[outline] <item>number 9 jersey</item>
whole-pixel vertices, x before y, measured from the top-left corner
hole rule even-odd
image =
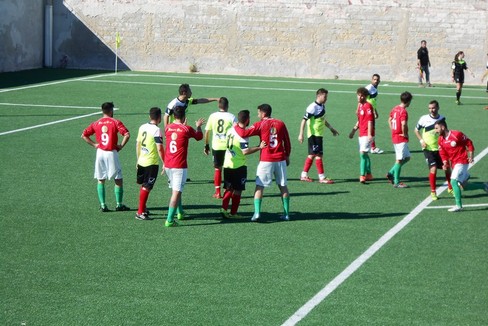
[[[118,132],[124,137],[129,131],[121,121],[113,118],[108,117],[104,117],[89,125],[83,132],[82,136],[89,137],[95,134],[96,136],[96,141],[98,144],[98,148],[105,151],[109,151],[118,150],[117,146],[118,144]]]

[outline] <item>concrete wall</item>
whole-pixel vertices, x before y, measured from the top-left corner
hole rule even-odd
[[[42,0],[33,1],[25,0],[0,0],[0,72],[37,68],[42,67],[43,63],[43,49],[44,9]]]
[[[209,73],[332,78],[336,76],[342,79],[369,79],[373,72],[381,73],[383,80],[416,81],[416,52],[422,39],[426,39],[431,56],[433,82],[450,82],[450,64],[457,50],[465,50],[467,63],[478,76],[484,71],[488,49],[488,0],[245,0],[63,0],[54,0],[54,45],[53,65],[58,67],[64,54],[68,57],[68,68],[83,68],[113,69],[115,35],[118,30],[123,41],[118,54],[132,70],[188,72],[191,64],[195,65],[201,73]],[[19,52],[13,60],[21,61],[18,57],[34,56],[28,48],[29,39],[24,35],[33,30],[30,25],[12,36],[7,50],[0,50],[8,56],[15,51]],[[1,0],[0,4],[19,3],[18,11],[42,2],[42,0]],[[0,26],[21,24],[10,17],[0,20]],[[479,78],[473,79],[468,75],[466,83],[479,83]],[[42,32],[38,32],[35,44],[42,40]],[[0,42],[5,40],[4,32],[9,28],[3,27]],[[42,20],[42,9],[37,16]]]

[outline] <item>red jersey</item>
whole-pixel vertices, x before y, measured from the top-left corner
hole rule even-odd
[[[166,126],[165,131],[166,144],[164,164],[166,168],[187,168],[187,158],[189,139],[193,138],[198,141],[202,139],[203,135],[202,131],[197,131],[190,126],[179,123],[171,123]]]
[[[280,120],[272,118],[265,118],[255,123],[247,129],[243,129],[238,125],[234,126],[238,135],[243,138],[259,135],[261,140],[266,142],[267,146],[261,150],[260,157],[260,161],[269,162],[278,162],[286,160],[290,156],[291,150],[291,143],[287,129],[284,123]]]
[[[408,138],[403,136],[402,123],[404,121],[406,125],[408,121],[408,113],[405,107],[398,105],[391,110],[390,114],[391,122],[391,126],[392,140],[393,144],[396,144],[408,142]]]
[[[439,153],[443,161],[450,161],[453,168],[457,164],[469,164],[467,150],[473,153],[474,149],[473,142],[465,135],[462,132],[454,130],[450,130],[445,138],[443,136],[439,136],[438,140],[439,148]]]
[[[96,141],[98,144],[98,148],[107,151],[117,150],[118,140],[118,132],[124,137],[129,131],[122,122],[116,119],[109,117],[102,117],[102,118],[92,123],[84,130],[82,135],[86,137],[91,137],[94,133],[96,136]]]
[[[358,124],[359,132],[359,137],[366,136],[368,136],[368,127],[370,120],[372,123],[371,137],[375,135],[374,120],[373,109],[372,105],[368,102],[364,102],[366,103],[358,103],[357,114],[359,125]]]

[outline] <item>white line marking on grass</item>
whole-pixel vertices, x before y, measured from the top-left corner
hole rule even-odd
[[[290,326],[295,325],[308,315],[315,307],[323,301],[344,282],[368,260],[391,239],[405,227],[420,213],[433,201],[429,196],[416,207],[404,218],[392,228],[388,231],[345,269],[330,282],[313,297],[293,314],[290,318],[283,323],[282,326]],[[469,169],[473,166],[485,156],[488,152],[488,147],[475,157],[475,163],[470,164]],[[443,186],[439,188],[439,194],[447,188],[447,186]]]
[[[454,205],[451,205],[447,206],[436,206],[424,207],[427,209],[441,209],[452,208],[453,206]],[[481,204],[474,204],[464,205],[463,203],[463,208],[466,207],[481,207],[488,206],[488,204],[483,203]]]
[[[25,131],[33,129],[51,125],[65,122],[69,121],[83,118],[95,115],[100,115],[100,112],[94,112],[96,113],[85,114],[87,115],[78,116],[61,120],[54,121],[38,125],[12,130],[4,132],[0,132],[0,136],[1,136],[18,132]]]
[[[192,87],[212,88],[241,89],[246,89],[268,91],[279,91],[310,92],[314,92],[317,90],[311,89],[282,88],[258,87],[241,86],[221,85],[205,85],[191,84]],[[86,82],[105,83],[128,84],[144,85],[165,86],[178,86],[181,84],[171,83],[143,82],[131,81],[127,81],[105,80],[82,80]],[[334,93],[352,94],[356,91],[349,91],[333,90]],[[482,96],[469,96],[463,95],[463,98],[476,99],[486,99]],[[398,93],[381,92],[381,95],[398,96]],[[432,94],[415,94],[415,96],[424,97],[432,97]],[[453,95],[441,95],[437,94],[436,97],[449,98]],[[348,84],[339,84],[343,86]]]
[[[0,103],[0,105],[8,106],[12,106],[31,107],[38,107],[57,108],[66,108],[73,109],[71,108],[78,109],[96,109],[100,110],[100,107],[95,107],[75,106],[68,106],[42,104],[31,104],[11,103]]]

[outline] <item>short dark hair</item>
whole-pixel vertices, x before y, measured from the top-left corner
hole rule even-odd
[[[241,110],[238,114],[238,122],[243,123],[243,124],[247,122],[250,118],[250,111],[248,110]]]
[[[406,104],[411,102],[413,98],[413,95],[409,92],[404,92],[400,95],[400,99],[402,103]]]
[[[367,90],[365,87],[360,87],[359,89],[358,87],[356,94],[359,94],[364,96],[368,96],[369,94],[368,88]]]
[[[173,110],[175,119],[183,120],[185,118],[186,114],[186,109],[184,107],[178,106]]]
[[[190,85],[188,84],[181,84],[179,87],[179,95],[182,95],[187,94],[190,89]]]
[[[152,121],[153,120],[159,120],[157,119],[161,118],[162,112],[160,108],[158,107],[152,107],[149,111],[149,115]]]
[[[102,112],[105,114],[109,114],[107,113],[113,112],[114,106],[113,102],[106,102],[101,105]]]
[[[229,102],[227,98],[225,97],[221,97],[219,100],[219,109],[223,109],[223,110],[227,111],[229,106]]]
[[[325,88],[321,88],[316,91],[316,95],[323,94],[328,94],[328,90],[325,89]]]
[[[258,106],[258,110],[265,114],[266,117],[271,117],[272,111],[272,107],[268,104],[262,104]]]
[[[377,78],[381,79],[380,75],[376,73],[372,75],[372,79],[374,77],[379,77]]]
[[[434,123],[437,125],[440,125],[445,127],[447,130],[448,126],[447,128],[447,123],[445,119],[440,119],[442,120],[438,120]]]
[[[434,104],[436,107],[437,108],[439,109],[439,102],[437,100],[433,100],[429,102],[429,106],[430,104]]]

